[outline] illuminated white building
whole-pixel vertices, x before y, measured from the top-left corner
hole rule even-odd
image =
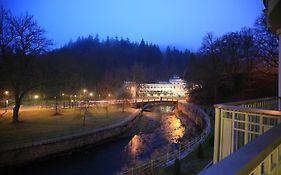
[[[137,84],[134,82],[125,82],[124,86],[128,92],[132,94],[132,96],[145,97],[182,97],[186,96],[187,92],[188,92],[186,88],[186,82],[178,77],[179,76],[172,76],[174,77],[170,78],[168,82],[162,82],[143,84]]]

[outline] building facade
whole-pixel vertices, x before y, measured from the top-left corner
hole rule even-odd
[[[155,83],[139,84],[135,82],[130,82],[126,81],[124,84],[124,88],[132,95],[132,97],[175,97],[177,98],[180,97],[184,97],[187,95],[188,91],[186,87],[186,82],[182,79],[177,76],[174,76],[169,79],[169,81],[165,82],[160,81]]]

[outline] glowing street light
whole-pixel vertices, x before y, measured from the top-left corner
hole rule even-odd
[[[108,97],[111,97],[111,94],[109,92]]]
[[[4,91],[4,94],[7,95],[9,94],[9,91]]]
[[[83,89],[83,92],[86,93],[88,91],[85,89]]]
[[[5,105],[5,112],[7,112],[7,108],[9,104],[9,100],[7,99],[6,98]]]
[[[64,96],[66,94],[62,93],[61,95]]]
[[[89,92],[89,96],[92,97],[93,95],[92,91],[90,94]]]
[[[38,99],[39,97],[39,95],[34,95],[34,99]]]

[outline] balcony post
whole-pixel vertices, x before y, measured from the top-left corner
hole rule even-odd
[[[220,129],[221,125],[220,127],[221,113],[221,109],[216,107],[215,108],[215,123],[214,140],[214,148],[213,163],[215,164],[219,161],[220,145]]]

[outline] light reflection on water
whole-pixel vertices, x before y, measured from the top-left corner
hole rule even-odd
[[[133,157],[136,157],[140,152],[142,144],[142,140],[140,139],[142,139],[140,135],[135,135],[131,140],[128,145],[129,154]]]
[[[168,143],[178,143],[182,137],[184,137],[185,132],[186,128],[185,127],[182,123],[180,119],[179,119],[174,115],[169,115],[171,116],[164,117],[161,119],[165,118],[163,122],[164,124],[162,125],[163,131],[167,140],[170,142]]]
[[[134,136],[127,145],[124,151],[128,155],[125,155],[127,164],[127,166],[131,166],[136,163],[148,160],[152,157],[157,156],[164,153],[168,149],[168,145],[173,144],[175,145],[180,142],[181,138],[183,138],[186,132],[186,129],[183,123],[173,114],[171,110],[172,110],[173,106],[156,106],[151,111],[155,113],[159,113],[162,116],[160,121],[161,125],[160,127],[155,129],[152,133],[142,133]]]
[[[161,122],[161,125],[150,133],[141,133],[136,135],[130,139],[130,138],[121,139],[116,141],[110,142],[88,150],[61,157],[29,166],[22,169],[16,169],[14,174],[43,175],[58,175],[65,174],[70,175],[83,174],[87,175],[98,174],[115,174],[122,171],[125,168],[129,168],[152,158],[156,158],[169,150],[177,148],[177,144],[187,131],[187,130],[171,111],[174,106],[159,106],[151,109],[153,116],[159,120],[160,114],[162,117],[159,122]],[[147,123],[148,125],[153,120],[150,118]],[[173,145],[168,147],[168,145]]]

